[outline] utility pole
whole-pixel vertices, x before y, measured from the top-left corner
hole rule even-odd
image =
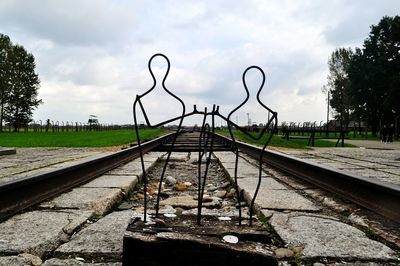
[[[249,113],[247,113],[248,122],[248,126],[250,126],[250,125],[251,121],[250,123]]]
[[[329,113],[330,97],[330,90],[328,90],[327,105],[327,116],[326,131],[326,135],[328,138],[328,134],[329,126],[328,128],[329,120]]]

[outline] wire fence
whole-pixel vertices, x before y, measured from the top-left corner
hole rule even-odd
[[[47,121],[37,120],[18,129],[17,132],[70,132],[93,131],[100,131],[119,130],[126,129],[133,130],[135,125],[125,124],[127,125],[121,125],[102,123],[104,124],[98,123],[94,124],[78,122],[68,121],[57,121],[49,120]],[[15,132],[14,127],[7,124],[3,126],[3,132]]]

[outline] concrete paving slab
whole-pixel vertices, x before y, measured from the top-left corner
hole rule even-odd
[[[190,154],[187,152],[172,152],[170,156],[169,162],[170,161],[171,162],[177,161],[178,162],[188,161],[190,158]],[[165,160],[167,157],[167,153],[160,158],[163,160]]]
[[[292,190],[275,190],[261,187],[258,193],[255,203],[260,209],[288,210],[316,211],[322,210],[316,205],[312,202]],[[245,187],[244,196],[247,202],[250,202],[253,197],[255,189],[254,187],[249,188]],[[242,189],[244,187],[238,186]]]
[[[142,169],[140,157],[128,163],[110,171],[106,174],[111,175],[132,175],[141,176],[142,174]],[[145,154],[143,159],[145,168],[147,170],[154,165],[154,163],[165,153],[157,152],[151,152]]]
[[[111,188],[86,188],[78,187],[67,193],[62,194],[59,196],[49,201],[43,203],[39,206],[46,208],[55,208],[74,209],[93,210],[96,215],[103,215],[120,202],[123,198],[123,194],[121,189]]]
[[[80,187],[91,188],[120,188],[126,193],[134,189],[138,181],[138,180],[137,176],[121,175],[103,175],[86,184]]]
[[[259,172],[258,166],[258,162],[252,158],[250,157],[243,156],[247,158],[245,160],[243,157],[239,157],[238,162],[237,178],[250,177],[254,177],[258,178]],[[225,152],[219,152],[215,154],[228,174],[232,177],[234,176],[235,166],[235,157],[234,153],[230,152],[229,153]],[[264,171],[262,171],[262,175],[263,177],[270,176],[269,174]]]
[[[308,182],[304,181],[300,179],[297,179],[291,176],[287,176],[279,172],[269,169],[270,173],[271,172],[274,177],[287,184],[293,188],[297,190],[302,190],[315,188],[316,186]]]
[[[47,260],[41,265],[44,266],[90,266],[122,266],[122,264],[121,262],[117,262],[95,263],[87,263],[80,260],[74,259],[67,259],[63,260],[61,259],[54,258],[52,259]]]
[[[61,240],[68,237],[65,233],[71,233],[84,223],[88,219],[92,216],[92,212],[84,212],[68,210],[69,211],[33,211],[14,216],[11,218],[0,224],[0,254],[16,254],[26,252],[41,257],[52,252],[60,243]]]
[[[106,173],[109,175],[135,175],[140,176],[142,173],[142,171],[140,159],[136,159],[136,160],[130,162]],[[146,169],[151,166],[151,163],[148,162],[144,164]]]
[[[384,171],[388,173],[392,173],[391,174],[399,176],[400,179],[400,168],[386,168],[381,170]]]
[[[314,215],[302,213],[274,213],[270,220],[270,223],[281,238],[290,246],[299,246],[303,247],[302,256],[309,259],[325,257],[338,259],[355,260],[376,260],[385,261],[397,258],[393,250],[379,242],[370,239],[361,231],[351,226],[329,217],[318,215]]]
[[[331,161],[332,162],[325,163],[322,165],[326,166],[336,169],[350,169],[359,168],[359,167],[354,165],[343,162]]]
[[[162,157],[162,156],[166,154],[166,152],[149,152],[144,155],[144,161],[147,162],[153,162],[158,159]]]
[[[236,155],[232,152],[214,152],[214,154],[222,163],[235,162],[235,157]]]
[[[380,178],[382,177],[378,177],[377,179],[384,182],[392,184],[399,185],[400,187],[400,178],[398,177],[392,178],[384,177]]]
[[[69,242],[62,245],[55,251],[55,256],[60,257],[72,255],[84,258],[91,258],[95,260],[99,257],[118,260],[121,258],[123,245],[123,236],[134,211],[128,210],[124,211],[114,212],[102,218],[95,223],[85,228],[73,236]]]
[[[237,177],[240,178],[244,178],[251,177],[258,178],[259,174],[259,170],[255,167],[251,165],[238,165],[237,173]],[[234,177],[235,169],[233,168],[225,168],[226,172],[232,177]],[[264,172],[262,172],[262,176],[265,177],[269,175]]]
[[[321,209],[318,206],[309,200],[292,190],[278,189],[270,189],[266,183],[261,183],[261,184],[255,203],[260,209],[290,210],[318,211]],[[244,196],[247,202],[250,202],[253,197],[256,187],[256,182],[248,179],[244,183],[241,178],[238,182],[239,188],[244,190]]]
[[[261,180],[261,186],[268,189],[275,190],[287,190],[288,188],[273,178],[269,177],[262,177]],[[242,178],[238,180],[238,185],[243,188],[244,187],[252,191],[255,191],[248,188],[254,187],[254,189],[256,188],[258,181],[258,177],[249,177],[247,178]]]
[[[382,167],[382,163],[376,162],[372,162],[358,159],[354,158],[355,159],[349,158],[341,158],[340,161],[353,165],[357,167],[368,168],[377,168]]]
[[[346,171],[348,171],[357,175],[374,178],[396,178],[400,180],[400,176],[396,175],[386,172],[378,170],[372,169],[349,169]]]
[[[18,148],[18,153],[13,155],[3,156],[1,158],[1,163],[6,165],[6,167],[0,167],[0,182],[5,182],[23,177],[28,176],[42,172],[45,172],[53,169],[71,165],[100,156],[103,156],[110,153],[101,150],[82,148]]]

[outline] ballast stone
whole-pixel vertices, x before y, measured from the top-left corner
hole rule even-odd
[[[41,265],[44,266],[90,266],[122,266],[122,263],[118,262],[114,262],[94,263],[90,263],[84,262],[74,259],[67,259],[65,260],[54,258],[47,260]]]
[[[42,265],[42,261],[39,256],[38,258],[37,256],[25,253],[14,256],[12,256],[0,257],[0,265],[6,265],[21,266],[30,265],[34,266],[38,266]]]

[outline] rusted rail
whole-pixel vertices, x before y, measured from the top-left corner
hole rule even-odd
[[[400,187],[396,185],[382,182],[381,181],[355,175],[351,173],[342,171],[303,160],[274,151],[268,150],[264,154],[263,161],[268,164],[292,175],[307,181],[331,192],[339,194],[340,196],[368,209],[386,217],[396,222],[400,222]],[[243,152],[257,159],[259,156],[261,148],[241,142],[236,141],[239,149]],[[217,137],[228,143],[230,142],[229,138],[219,135]]]
[[[139,157],[138,147],[136,146],[112,154],[103,156],[83,163],[63,168],[52,171],[31,176],[8,182],[0,185],[0,220],[1,220],[33,205],[50,198],[90,180],[122,164]],[[174,134],[171,133],[150,141],[143,143],[143,151],[147,152],[164,143]]]

